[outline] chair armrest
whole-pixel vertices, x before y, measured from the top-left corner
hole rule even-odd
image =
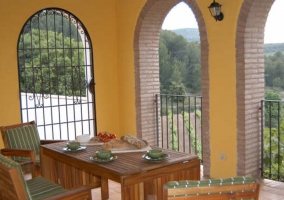
[[[0,151],[2,155],[10,157],[12,156],[29,157],[30,159],[31,160],[21,162],[20,165],[23,166],[32,166],[31,170],[32,176],[32,177],[36,177],[36,167],[35,154],[34,150],[26,149],[11,149],[5,148],[7,149],[1,149]]]
[[[72,190],[70,190],[64,193],[56,195],[56,196],[51,197],[44,199],[47,200],[90,200],[92,199],[91,190],[92,188],[90,186],[86,185]]]
[[[25,157],[29,157],[32,162],[33,162],[37,161],[35,159],[35,154],[34,150],[26,149],[12,149],[4,148],[6,149],[1,149],[1,154],[5,156],[16,156]]]
[[[40,140],[40,144],[42,145],[54,143],[62,142],[66,142],[69,140]]]

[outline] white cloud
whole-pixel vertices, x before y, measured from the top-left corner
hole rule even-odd
[[[162,26],[162,29],[166,29],[171,30],[183,28],[198,28],[198,26],[194,15],[192,12],[191,8],[186,4],[182,2],[173,7],[169,13],[166,17]]]
[[[283,25],[284,17],[284,0],[276,0],[272,6],[272,7],[269,13],[266,24],[265,29],[264,43],[284,43],[284,23]]]

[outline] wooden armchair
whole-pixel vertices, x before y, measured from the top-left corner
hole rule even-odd
[[[44,140],[40,140],[38,132],[35,122],[33,121],[24,123],[0,127],[2,138],[4,143],[5,149],[1,149],[1,154],[11,157],[15,161],[21,163],[23,168],[29,167],[32,173],[32,177],[40,176],[40,165],[39,146],[43,144],[53,143],[55,142],[59,142],[59,140]]]
[[[20,164],[7,157],[0,155],[0,200],[41,200],[45,199],[52,200],[58,199],[63,200],[92,200],[91,189],[89,186],[85,186],[72,190],[68,191],[64,189],[64,188],[41,177],[39,177],[25,181]]]
[[[175,200],[220,200],[228,200],[245,199],[258,200],[259,196],[259,190],[260,186],[257,180],[253,178],[249,177],[231,177],[233,178],[219,179],[215,179],[196,181],[174,181],[168,182],[165,186],[164,199]]]

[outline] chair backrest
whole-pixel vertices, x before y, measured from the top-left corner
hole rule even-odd
[[[22,172],[20,165],[16,162],[8,158],[7,158],[0,154],[0,199],[15,200],[30,200],[31,198],[30,192],[27,185]]]
[[[40,138],[39,137],[38,131],[36,126],[35,121],[30,121],[32,122],[29,122],[7,126],[3,126],[0,128],[4,144],[6,148],[15,149],[30,149],[34,150],[36,155],[39,155]]]
[[[182,181],[172,181],[168,182],[165,186],[165,193],[166,199],[185,200],[196,199],[213,199],[219,200],[226,199],[249,199],[258,200],[259,196],[259,188],[260,186],[257,180],[251,177],[231,177],[233,178],[219,179],[213,179],[197,181],[192,181],[188,180]]]

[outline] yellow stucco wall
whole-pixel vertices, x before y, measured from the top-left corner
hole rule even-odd
[[[119,0],[116,6],[117,21],[116,31],[117,29],[117,57],[118,79],[119,104],[120,126],[120,133],[123,135],[129,133],[135,135],[136,133],[136,121],[132,121],[136,118],[135,103],[135,88],[134,65],[134,55],[133,48],[134,34],[138,16],[139,16],[140,12],[144,5],[144,1],[131,1]]]
[[[236,64],[235,52],[236,27],[239,10],[243,1],[228,1],[222,0],[218,1],[222,6],[222,11],[224,15],[223,21],[216,22],[211,16],[207,8],[210,3],[200,0],[199,0],[199,4],[206,18],[206,24],[208,33],[209,49],[209,61],[210,95],[210,132],[211,178],[235,176],[237,168],[237,138],[236,115]],[[220,154],[225,154],[225,160],[220,160]]]
[[[17,41],[22,26],[29,17],[41,9],[49,7],[57,7],[67,10],[80,19],[87,29],[92,41],[94,57],[97,121],[98,131],[109,131],[121,135],[127,133],[136,133],[136,127],[134,69],[134,58],[133,45],[136,22],[140,12],[147,0],[96,0],[55,0],[11,0],[9,1],[0,1],[1,22],[0,43],[2,47],[0,51],[0,89],[1,93],[0,108],[0,126],[20,122],[20,116],[17,59]],[[223,0],[217,1],[223,5],[222,10],[225,16],[223,22],[217,22],[211,17],[207,8],[212,0],[196,0],[204,16],[209,40],[209,62],[210,84],[210,136],[211,158],[211,177],[224,177],[236,175],[237,150],[236,135],[236,89],[235,36],[238,13],[243,0],[227,1]],[[226,160],[219,160],[220,153],[226,154]],[[0,148],[3,147],[2,139],[0,139]]]
[[[45,0],[27,0],[19,1],[14,0],[10,1],[0,1],[0,11],[3,16],[1,19],[2,30],[0,33],[0,43],[2,47],[0,50],[0,85],[1,97],[0,108],[1,112],[0,117],[0,126],[16,123],[20,122],[19,92],[18,85],[17,46],[18,37],[21,29],[28,18],[38,11],[44,8],[53,7],[61,8],[67,10],[80,19],[87,29],[91,39],[93,47],[95,72],[96,91],[97,119],[98,131],[107,131],[119,133],[119,123],[118,92],[116,60],[116,27],[115,4],[115,0],[105,1],[101,0],[99,1],[85,0],[87,1],[74,0],[70,1],[66,0],[55,1]],[[3,146],[2,139],[0,141],[0,147]],[[130,123],[135,125],[135,120],[133,119],[134,123]]]

